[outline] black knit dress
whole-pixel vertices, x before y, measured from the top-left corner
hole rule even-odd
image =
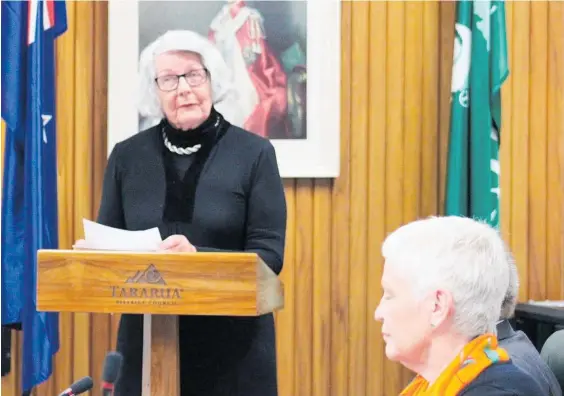
[[[104,180],[102,201],[98,221],[111,226],[132,230],[158,227],[163,239],[173,234],[183,234],[200,251],[248,251],[257,253],[277,274],[282,270],[286,221],[286,206],[283,187],[279,174],[274,149],[269,141],[231,125],[213,109],[210,117],[197,129],[190,131],[177,131],[165,121],[116,145],[110,157]],[[181,395],[188,396],[277,396],[275,337],[273,315],[269,314],[258,317],[230,317],[180,316],[179,324]],[[128,396],[141,395],[143,323],[141,315],[123,314],[118,334],[118,349],[124,356],[124,365],[115,395]],[[190,147],[200,143],[201,149],[192,155],[179,155],[166,148],[165,141],[176,147]]]

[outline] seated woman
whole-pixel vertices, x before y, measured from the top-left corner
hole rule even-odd
[[[509,283],[511,258],[505,245],[497,231],[487,225],[468,218],[456,217],[435,217],[413,222],[400,228],[387,237],[382,248],[385,263],[382,278],[383,296],[375,312],[375,319],[381,321],[386,354],[390,360],[397,361],[418,375],[402,392],[402,396],[428,395],[445,396],[482,396],[495,395],[534,396],[543,394],[533,378],[513,365],[507,352],[499,347],[495,332],[502,302]]]

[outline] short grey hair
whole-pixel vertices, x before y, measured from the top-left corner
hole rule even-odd
[[[418,298],[432,289],[443,288],[452,294],[454,302],[454,326],[459,333],[470,338],[489,332],[495,333],[503,299],[509,287],[510,275],[506,245],[497,230],[482,222],[468,218],[455,216],[432,217],[415,221],[401,227],[389,235],[385,240],[382,247],[382,253],[388,265],[398,266],[411,280]]]
[[[509,273],[509,286],[506,293],[502,303],[500,317],[503,320],[513,318],[518,298],[519,286],[520,286],[518,270],[514,258],[508,250],[507,255],[508,255]]]
[[[211,81],[212,100],[215,106],[228,101],[232,110],[236,101],[232,87],[232,74],[225,62],[220,52],[214,44],[206,38],[192,31],[186,30],[172,30],[167,32],[148,45],[141,53],[139,64],[139,93],[138,111],[143,117],[160,120],[164,116],[160,105],[155,81],[156,75],[155,60],[157,56],[163,53],[173,51],[187,51],[199,54],[203,64],[209,72]]]

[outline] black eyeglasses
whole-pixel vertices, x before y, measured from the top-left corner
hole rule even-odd
[[[172,91],[177,89],[179,82],[180,78],[184,77],[186,82],[192,87],[198,86],[202,84],[207,81],[208,75],[208,70],[205,68],[201,69],[193,70],[184,74],[178,75],[165,75],[155,78],[158,88],[163,91]]]

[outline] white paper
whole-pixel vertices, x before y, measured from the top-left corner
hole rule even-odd
[[[74,247],[81,249],[104,250],[131,251],[157,251],[162,240],[158,227],[139,231],[129,231],[106,226],[83,218],[83,223],[85,239],[81,244]]]

